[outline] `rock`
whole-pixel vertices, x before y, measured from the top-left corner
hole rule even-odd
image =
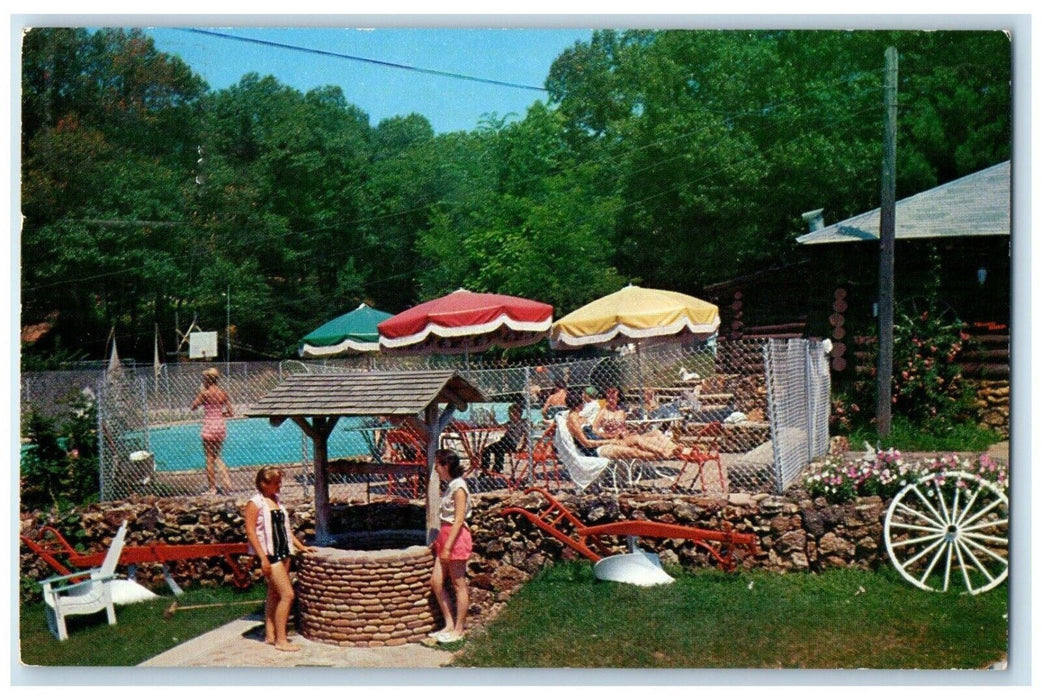
[[[879,549],[879,542],[873,537],[866,536],[857,540],[855,548],[855,555],[858,559],[865,560],[870,558],[878,553]]]
[[[494,585],[492,576],[487,573],[479,573],[477,574],[470,574],[469,579],[471,586],[481,589],[491,590]]]
[[[730,525],[738,531],[755,534],[762,549],[758,556],[745,556],[742,568],[765,568],[776,571],[818,569],[830,566],[876,567],[886,555],[882,543],[882,519],[887,503],[875,496],[849,504],[832,505],[797,488],[783,495],[735,493],[724,499],[645,492],[626,494],[559,494],[559,500],[586,524],[644,518],[663,523],[677,523],[718,531]],[[44,512],[20,514],[22,532],[34,533],[46,524],[57,528],[79,551],[96,551],[113,536],[120,520],[125,517],[131,522],[130,544],[240,542],[244,536],[240,506],[230,501],[210,502],[206,499],[143,498],[116,503],[96,504],[63,514]],[[504,506],[517,504],[539,513],[547,503],[533,494],[502,497],[477,494],[471,525],[476,553],[467,567],[474,590],[492,591],[485,604],[492,606],[505,599],[530,576],[554,562],[586,559],[524,518],[498,514]],[[423,528],[423,507],[360,502],[333,504],[332,525],[339,532]],[[228,586],[230,570],[221,558],[172,564],[173,577],[183,586]],[[661,540],[642,544],[647,550],[656,551],[666,565],[704,567],[715,565],[705,551],[686,541]],[[297,535],[314,531],[314,505],[304,501],[288,503]],[[54,574],[24,545],[20,550],[20,574],[33,580]],[[140,582],[159,591],[163,586],[161,566],[144,564],[138,567]],[[250,570],[251,578],[260,581],[259,569]]]
[[[778,498],[773,496],[760,502],[759,505],[761,512],[766,515],[779,513],[783,511],[786,503]]]
[[[536,574],[546,563],[546,556],[540,552],[536,551],[525,558],[520,567],[523,571],[529,574]]]
[[[817,538],[821,537],[825,531],[825,525],[823,516],[819,511],[804,508],[801,512],[801,516],[804,528],[812,537]]]
[[[805,533],[799,530],[791,530],[783,534],[778,540],[776,547],[779,552],[787,554],[798,551],[803,552],[805,548],[807,541]]]
[[[769,524],[770,532],[775,535],[787,532],[791,529],[791,518],[784,516],[776,516],[770,520]]]
[[[751,496],[745,493],[731,493],[728,497],[728,503],[737,506],[751,506],[754,502]]]
[[[827,560],[834,557],[853,556],[855,552],[855,548],[853,544],[832,532],[828,532],[821,537],[818,542],[818,548],[819,556]]]
[[[529,578],[522,570],[510,565],[505,565],[498,568],[492,578],[493,588],[496,590],[512,590],[519,586]]]

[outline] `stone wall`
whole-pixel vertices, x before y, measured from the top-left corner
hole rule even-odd
[[[319,547],[314,553],[300,558],[296,574],[298,611],[297,628],[307,639],[342,646],[392,646],[423,641],[427,633],[440,628],[440,612],[429,588],[429,577],[433,562],[430,549],[425,546],[413,545],[399,549],[350,550]]]
[[[753,556],[738,552],[740,569],[765,569],[773,571],[819,571],[831,567],[875,568],[887,559],[881,538],[885,504],[878,496],[835,506],[795,491],[786,496],[733,494],[728,501],[653,493],[561,495],[559,500],[589,526],[633,518],[719,530],[726,521],[738,531],[756,534],[761,551]],[[61,517],[49,513],[22,514],[21,532],[34,537],[43,525],[52,525],[82,552],[106,547],[123,519],[131,521],[126,547],[160,541],[172,544],[240,542],[245,538],[240,509],[245,502],[145,498],[139,500],[90,506]],[[472,610],[477,620],[495,613],[517,588],[543,567],[555,561],[580,556],[518,515],[502,516],[500,510],[514,504],[537,512],[545,503],[537,494],[476,495],[471,523],[476,552],[468,568],[472,587]],[[333,531],[423,530],[423,507],[380,503],[368,505],[335,505],[331,519]],[[232,585],[232,570],[221,558],[175,563],[170,570],[181,587]],[[642,547],[658,553],[665,564],[699,568],[714,565],[708,554],[688,541],[677,540],[643,542]],[[55,573],[23,544],[21,548],[22,591],[39,599],[39,587],[31,583]],[[289,503],[294,530],[307,542],[314,534],[312,502]],[[156,591],[167,594],[159,565],[141,565],[137,580]],[[238,559],[257,582],[261,580],[254,558],[245,556]],[[410,578],[410,585],[426,585]]]
[[[1010,432],[1010,382],[1006,380],[979,380],[975,382],[976,406],[980,412],[982,425],[998,432],[1008,439]]]

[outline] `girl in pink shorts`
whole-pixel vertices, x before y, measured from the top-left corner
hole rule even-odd
[[[451,450],[441,449],[435,453],[435,470],[443,485],[440,513],[441,524],[438,536],[432,547],[435,558],[431,579],[431,585],[445,622],[444,628],[429,635],[442,644],[461,640],[464,634],[465,620],[469,604],[469,592],[466,574],[466,564],[472,552],[472,537],[465,520],[471,515],[469,490],[463,478],[463,469],[457,454]],[[445,585],[446,574],[450,579],[456,602],[454,615],[448,590]]]

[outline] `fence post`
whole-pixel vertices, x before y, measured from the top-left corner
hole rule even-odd
[[[778,403],[776,381],[776,372],[774,367],[775,345],[774,339],[767,339],[762,346],[764,373],[767,390],[769,434],[772,442],[774,486],[776,493],[782,493],[782,456],[780,440],[780,432],[778,428],[779,412],[782,410]]]
[[[150,432],[151,418],[149,409],[148,392],[148,383],[146,377],[142,376],[138,378],[141,388],[141,393],[143,413],[143,422],[144,448],[150,451]]]
[[[804,440],[806,461],[809,463],[813,457],[812,443],[816,434],[816,428],[815,421],[816,417],[815,404],[816,396],[812,395],[812,387],[811,380],[813,368],[810,353],[810,341],[806,339],[801,339],[803,353],[804,374],[802,380],[804,395],[804,408],[805,412],[804,425],[805,442]]]
[[[96,386],[96,416],[97,430],[99,475],[98,473],[99,500],[104,501],[107,496],[106,460],[104,436],[104,421],[103,417],[104,413],[105,397],[105,381],[99,381]]]
[[[528,465],[528,469],[525,471],[526,479],[532,477],[534,469],[534,458],[533,443],[534,437],[531,421],[531,379],[529,365],[524,366],[522,393],[523,392],[525,407],[524,419],[527,425],[526,448]]]

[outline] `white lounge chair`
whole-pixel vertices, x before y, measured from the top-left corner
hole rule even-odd
[[[125,520],[113,540],[103,561],[101,567],[47,579],[42,582],[48,626],[51,632],[62,642],[68,638],[65,621],[65,616],[92,614],[103,610],[107,612],[108,625],[116,625],[116,620],[113,596],[113,584],[116,579],[115,571],[123,548],[127,527]],[[56,585],[60,583],[87,576],[87,580]]]
[[[612,460],[606,457],[582,455],[578,450],[572,437],[567,428],[567,412],[557,413],[554,419],[556,424],[554,435],[554,445],[556,449],[558,458],[567,470],[572,480],[577,486],[580,491],[584,490],[599,477],[604,470],[608,467]]]

